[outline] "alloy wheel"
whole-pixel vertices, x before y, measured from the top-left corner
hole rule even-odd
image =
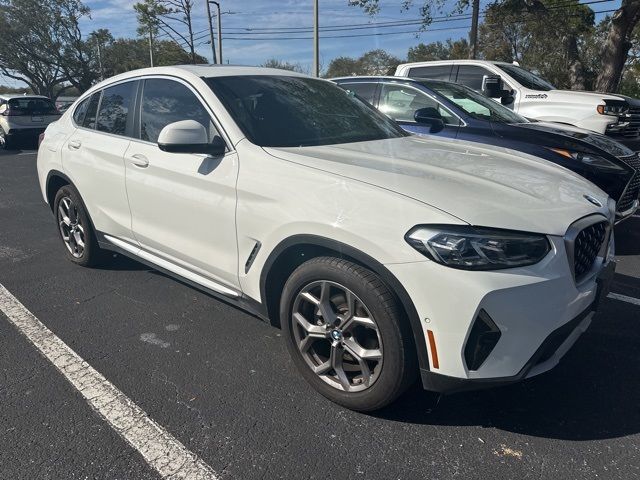
[[[366,390],[377,380],[382,369],[383,359],[383,346],[378,326],[366,305],[349,289],[337,283],[329,281],[315,281],[301,289],[295,299],[291,318],[295,343],[305,362],[314,373],[326,383],[339,390],[349,392],[356,392]]]
[[[75,258],[81,258],[85,249],[85,231],[80,219],[77,207],[69,196],[65,196],[60,199],[58,205],[57,218],[62,238],[66,247]]]

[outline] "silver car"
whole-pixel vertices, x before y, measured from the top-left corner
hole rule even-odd
[[[59,119],[60,113],[53,102],[45,96],[33,95],[0,95],[0,148],[12,148],[19,139],[35,141],[50,123]]]

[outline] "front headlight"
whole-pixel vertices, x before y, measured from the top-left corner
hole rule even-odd
[[[599,114],[606,115],[619,116],[623,114],[627,113],[629,107],[627,103],[621,100],[620,101],[614,100],[604,100],[605,104],[597,106],[597,111]]]
[[[575,160],[594,167],[615,171],[626,171],[623,167],[601,156],[593,154],[557,148],[549,148],[553,151],[568,159]]]
[[[520,267],[535,264],[544,258],[550,250],[550,243],[544,235],[478,227],[450,225],[423,225],[414,227],[405,236],[406,241],[417,250],[438,263],[454,268],[472,270],[493,270]]]

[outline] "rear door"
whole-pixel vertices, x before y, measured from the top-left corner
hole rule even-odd
[[[383,83],[381,87],[378,109],[400,124],[402,128],[410,132],[420,134],[433,134],[453,138],[457,135],[460,124],[459,118],[426,93],[412,86],[399,83]],[[445,124],[444,129],[438,132],[431,132],[431,125],[417,123],[414,118],[416,110],[431,107],[437,110]]]
[[[62,156],[64,169],[79,190],[98,232],[112,235],[128,242],[135,243],[131,229],[131,219],[125,186],[124,155],[130,142],[130,137],[133,127],[133,106],[139,81],[128,81],[105,88],[102,92],[97,92],[77,105],[73,113],[73,120],[77,127],[71,136],[63,143]]]
[[[215,158],[204,154],[184,154],[163,152],[158,148],[157,140],[161,130],[170,123],[189,119],[197,121],[207,129],[210,141],[221,132],[214,115],[191,86],[176,79],[162,78],[145,79],[142,89],[137,124],[137,139],[132,141],[125,155],[127,191],[132,215],[132,229],[143,250],[172,264],[171,270],[189,278],[194,278],[175,268],[175,265],[206,278],[194,280],[208,285],[207,279],[239,290],[237,245],[235,220],[236,202],[236,183],[238,172],[238,159],[235,151],[229,150],[223,155]],[[215,290],[226,292],[215,286],[210,286]]]

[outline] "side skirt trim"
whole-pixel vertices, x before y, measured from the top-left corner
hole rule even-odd
[[[223,295],[235,298],[239,297],[240,293],[209,279],[168,261],[117,238],[105,234],[103,238],[122,249],[155,265],[194,282]]]
[[[259,302],[239,292],[234,291],[224,287],[227,290],[234,292],[233,296],[221,292],[215,282],[207,281],[216,285],[216,289],[210,288],[206,283],[193,279],[195,278],[207,280],[207,279],[196,274],[187,276],[176,272],[174,268],[165,268],[162,264],[166,263],[173,267],[177,266],[163,260],[157,263],[149,259],[142,255],[143,251],[138,247],[103,233],[97,231],[98,243],[100,248],[114,252],[144,264],[186,285],[257,317],[262,321],[269,322],[269,318],[265,307]],[[158,258],[154,255],[148,254],[149,257]],[[189,273],[193,273],[185,269],[182,269]]]

